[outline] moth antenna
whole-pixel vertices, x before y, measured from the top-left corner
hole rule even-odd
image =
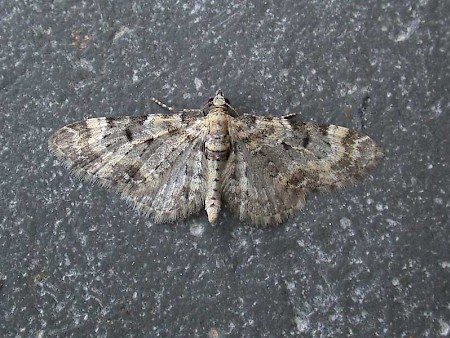
[[[154,102],[163,108],[171,112],[177,113],[181,112],[192,113],[204,112],[204,108],[200,109],[188,109],[184,108],[182,109],[169,106],[168,105],[153,97],[152,96],[152,101]]]

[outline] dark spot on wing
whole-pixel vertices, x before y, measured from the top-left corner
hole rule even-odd
[[[133,165],[131,166],[130,166],[127,172],[128,176],[131,178],[135,178],[135,177],[137,173],[140,169],[140,166],[138,165]]]
[[[356,131],[352,130],[348,130],[347,134],[346,135],[342,141],[342,143],[346,148],[347,153],[351,147],[355,142],[355,141],[363,136],[364,135],[362,135]]]
[[[310,141],[310,139],[309,135],[307,135],[303,138],[302,143],[302,147],[307,148],[308,145]]]
[[[133,136],[131,130],[128,128],[125,129],[125,134],[127,138],[127,139],[130,143],[133,139]]]
[[[113,128],[114,124],[113,126],[115,119],[115,118],[110,117],[106,117],[105,120],[107,124],[110,127],[108,128]]]
[[[245,115],[242,119],[248,124],[255,124],[256,122],[257,117],[253,115]]]
[[[327,136],[328,134],[329,125],[321,124],[320,124],[318,129],[320,133],[324,136]]]
[[[145,115],[146,116],[141,116],[134,118],[134,122],[138,124],[139,125],[143,125],[146,120],[147,120],[147,116]]]
[[[176,135],[180,133],[180,130],[177,128],[174,128],[170,129],[167,133],[167,134],[169,137],[172,136]]]
[[[293,129],[294,130],[301,131],[305,130],[306,126],[306,123],[302,121],[296,121],[294,116],[287,116],[289,117],[285,117],[285,119],[290,125]]]
[[[290,150],[292,147],[288,144],[283,141],[282,143],[281,141],[281,144],[285,150]]]

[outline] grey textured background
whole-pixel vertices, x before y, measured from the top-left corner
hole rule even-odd
[[[408,1],[226,1],[106,1],[0,1],[0,332],[2,337],[102,336],[299,337],[437,337],[450,335],[449,151],[450,2],[434,0]],[[135,214],[118,196],[73,178],[47,151],[47,138],[65,124],[90,117],[132,115],[163,111],[149,99],[153,96],[180,107],[200,107],[220,86],[239,111],[263,115],[299,112],[304,119],[361,128],[383,146],[386,155],[381,165],[356,187],[325,195],[311,195],[305,209],[279,229],[262,230],[245,228],[225,211],[217,228],[210,227],[203,213],[177,225],[155,225]]]

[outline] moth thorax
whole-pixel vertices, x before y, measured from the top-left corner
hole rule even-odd
[[[228,109],[226,105],[223,105],[219,106],[211,106],[208,115],[228,115]]]

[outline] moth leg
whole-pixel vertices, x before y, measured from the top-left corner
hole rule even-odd
[[[155,98],[152,98],[152,102],[153,101],[160,106],[167,110],[171,112],[180,113],[178,112],[195,113],[204,113],[204,110],[205,106],[200,109],[181,109],[173,107],[171,107],[160,101]]]
[[[229,114],[234,117],[240,116],[243,115],[228,103],[225,105],[232,110],[234,114]]]

